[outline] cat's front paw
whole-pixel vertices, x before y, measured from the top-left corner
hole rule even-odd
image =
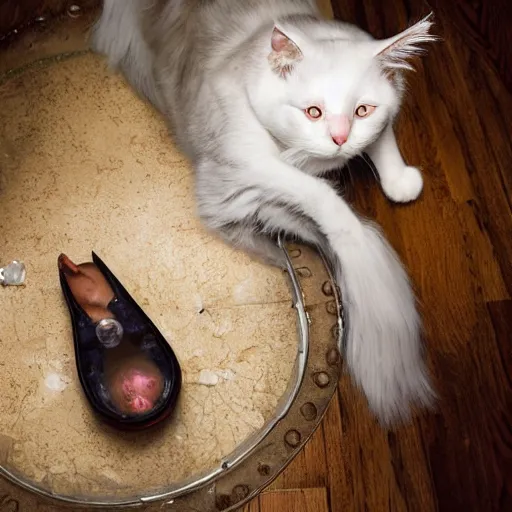
[[[410,166],[405,166],[399,177],[392,180],[386,180],[382,181],[382,187],[384,192],[388,198],[395,202],[407,202],[415,200],[421,193],[423,186],[423,180],[420,172],[417,168]]]

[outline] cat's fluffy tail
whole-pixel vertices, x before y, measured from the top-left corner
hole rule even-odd
[[[409,418],[412,405],[429,406],[433,403],[434,393],[430,385],[422,353],[420,318],[416,309],[415,299],[408,277],[395,252],[373,224],[364,222],[362,242],[340,244],[335,261],[337,279],[341,289],[346,316],[345,355],[348,366],[355,381],[364,392],[370,407],[384,426]]]
[[[91,35],[91,47],[93,51],[105,55],[111,67],[121,69],[123,73],[135,90],[159,109],[161,106],[153,75],[153,55],[144,38],[141,27],[141,13],[146,6],[145,0],[104,0],[102,14],[93,28]]]

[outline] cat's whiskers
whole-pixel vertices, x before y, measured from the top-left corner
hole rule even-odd
[[[377,181],[380,181],[380,179],[378,175],[375,170],[373,162],[370,159],[367,154],[363,152],[361,155],[362,158],[371,171],[373,175]]]
[[[344,168],[345,168],[349,177],[349,180],[352,186],[356,185],[355,184],[352,172],[351,165],[351,160],[347,161]]]

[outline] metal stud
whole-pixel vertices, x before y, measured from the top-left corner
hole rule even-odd
[[[307,278],[311,277],[312,275],[311,271],[309,268],[305,267],[302,267],[295,269],[297,273],[300,277]]]
[[[334,315],[338,314],[338,308],[336,303],[337,302],[333,300],[328,302],[327,301],[326,308],[327,312],[332,315]]]
[[[317,418],[318,412],[316,407],[313,403],[309,402],[304,404],[301,408],[301,413],[306,420],[308,421],[312,421]]]
[[[69,6],[67,12],[70,17],[75,18],[80,16],[81,14],[81,8],[80,6],[76,4],[73,4]]]
[[[340,355],[339,351],[335,348],[331,348],[327,353],[326,357],[327,363],[331,366],[335,366],[339,363],[340,359]]]
[[[328,386],[330,382],[330,378],[328,374],[325,372],[319,372],[314,375],[314,381],[317,386],[321,388],[324,388]]]
[[[299,445],[301,441],[301,437],[300,433],[296,430],[290,430],[286,433],[285,437],[285,441],[287,445],[293,448],[295,448]]]
[[[258,467],[258,473],[262,476],[267,476],[270,474],[271,470],[270,466],[266,464],[260,464]]]
[[[332,285],[330,281],[327,281],[323,283],[322,288],[322,292],[327,296],[332,296],[334,293]]]

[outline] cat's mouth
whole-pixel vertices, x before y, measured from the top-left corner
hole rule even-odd
[[[344,144],[340,146],[336,145],[333,144],[334,147],[331,146],[332,149],[331,158],[342,158],[346,159],[350,157],[350,148],[348,145],[348,143],[344,143]]]

